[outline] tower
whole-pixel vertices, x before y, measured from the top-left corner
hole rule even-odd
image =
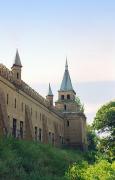
[[[18,51],[17,49],[16,53],[13,65],[11,69],[12,69],[14,83],[18,85],[21,85],[21,70],[22,66],[20,58]]]
[[[68,68],[67,57],[66,59],[65,70],[63,78],[60,89],[58,92],[58,99],[55,103],[57,110],[61,112],[64,118],[64,142],[65,146],[77,148],[84,149],[86,148],[86,118],[84,114],[82,106],[78,97],[76,97],[76,93],[73,88],[69,72]]]
[[[49,82],[49,87],[47,96],[46,97],[46,98],[49,102],[51,107],[52,105],[53,107],[53,95],[50,84]]]
[[[75,103],[76,101],[76,93],[73,88],[69,72],[68,68],[67,57],[66,59],[65,70],[63,78],[60,89],[58,92],[58,101],[56,103],[56,108],[60,111],[64,113],[69,112],[75,112],[79,111],[80,108],[79,104]]]

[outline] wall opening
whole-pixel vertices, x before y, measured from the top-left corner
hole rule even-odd
[[[7,106],[9,102],[9,95],[7,93]]]
[[[67,122],[67,127],[69,127],[69,119]]]
[[[15,102],[14,106],[16,109],[16,99],[15,97]]]
[[[70,95],[68,93],[67,95],[67,99],[69,100],[70,99]]]
[[[17,79],[19,79],[19,73],[17,73]]]
[[[64,107],[65,112],[67,108],[65,104]]]
[[[64,100],[64,95],[61,95],[61,100]]]
[[[16,137],[16,131],[17,125],[17,121],[14,117],[13,120],[13,122],[12,135],[15,139]]]
[[[23,101],[21,106],[22,108],[22,113],[23,111],[23,107],[24,109],[23,105]]]
[[[40,127],[39,130],[39,141],[42,141],[42,131]]]
[[[37,135],[38,131],[37,133],[38,130],[36,126],[35,127],[35,141],[37,141]]]
[[[20,138],[23,139],[23,121],[20,121]]]

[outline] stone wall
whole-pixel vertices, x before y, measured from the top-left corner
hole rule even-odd
[[[11,135],[12,133],[13,123],[13,119],[16,119],[16,137],[20,139],[20,122],[23,122],[23,134],[25,139],[35,139],[35,127],[37,127],[38,131],[37,138],[39,142],[39,131],[41,128],[42,132],[42,137],[41,141],[48,142],[48,133],[50,132],[55,135],[55,130],[54,123],[55,123],[60,127],[61,127],[59,131],[59,136],[64,137],[64,125],[62,115],[56,111],[55,107],[50,107],[46,104],[46,100],[44,100],[41,104],[42,99],[44,99],[43,96],[40,100],[38,95],[33,91],[29,89],[29,92],[27,88],[26,89],[26,90],[19,88],[14,84],[6,78],[2,76],[0,76],[0,88],[4,93],[4,100],[6,105],[6,109],[7,113],[4,113],[7,115],[5,116],[9,118],[9,129]],[[47,118],[47,123],[45,120],[45,123],[43,118],[44,116],[46,120]],[[3,107],[3,103],[1,100],[1,104]],[[33,93],[30,96],[29,93]],[[7,95],[8,97],[8,103],[7,100]],[[15,100],[16,102],[16,108],[15,105]],[[3,119],[2,116],[1,119]],[[55,141],[55,136],[54,139]]]

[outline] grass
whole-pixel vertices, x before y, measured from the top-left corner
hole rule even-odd
[[[83,156],[81,152],[77,153],[79,152],[74,151],[55,148],[49,145],[42,144],[34,142],[30,142],[22,140],[17,140],[10,138],[0,138],[0,180],[40,180],[60,180],[65,179],[65,173],[70,165],[74,162],[77,161],[81,161],[83,160]]]
[[[112,163],[107,160],[101,153],[100,157],[96,152],[91,151],[91,152],[84,153],[79,151],[75,151],[65,149],[61,149],[55,148],[50,145],[42,144],[40,143],[21,140],[17,140],[12,138],[0,138],[0,180],[111,180],[115,179],[115,162]]]

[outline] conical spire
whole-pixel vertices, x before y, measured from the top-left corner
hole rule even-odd
[[[64,74],[63,79],[61,84],[60,91],[70,91],[70,90],[74,91],[72,85],[71,80],[68,69],[67,56],[66,59],[65,70]]]
[[[66,58],[65,70],[68,70],[68,66],[67,57]]]
[[[18,66],[22,67],[21,61],[20,58],[18,51],[18,50],[17,48],[16,55],[14,61],[13,66],[16,65],[14,66]]]
[[[49,87],[47,96],[53,96],[53,95],[50,84],[49,82]]]

